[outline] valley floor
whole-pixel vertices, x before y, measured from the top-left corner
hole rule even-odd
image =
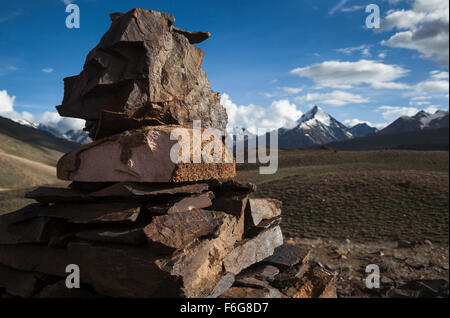
[[[238,170],[238,179],[256,182],[258,186],[256,197],[272,197],[283,201],[283,218],[282,227],[289,242],[312,248],[312,260],[340,273],[337,291],[338,297],[425,297],[448,296],[449,267],[449,152],[391,151],[366,151],[356,152],[336,151],[332,150],[281,150],[279,156],[279,169],[275,175],[259,175],[256,165],[239,165]],[[365,267],[370,264],[376,264],[380,267],[381,284],[380,289],[366,289],[365,284]]]

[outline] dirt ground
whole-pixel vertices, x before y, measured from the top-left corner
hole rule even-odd
[[[338,272],[337,297],[350,298],[356,297],[369,298],[388,298],[449,297],[449,248],[448,244],[432,243],[426,240],[422,242],[396,241],[387,241],[364,243],[354,243],[349,240],[342,241],[302,238],[292,236],[285,234],[285,241],[311,249],[311,262],[319,263],[330,270]],[[370,289],[366,287],[366,278],[371,273],[366,273],[366,267],[371,264],[378,265],[380,272],[380,288]]]

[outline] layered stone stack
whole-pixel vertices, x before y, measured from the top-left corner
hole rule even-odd
[[[200,68],[203,52],[194,45],[210,37],[209,32],[189,32],[173,27],[174,19],[170,14],[136,8],[126,14],[111,14],[112,25],[97,47],[90,52],[81,75],[65,79],[65,95],[62,105],[57,107],[61,115],[87,119],[86,127],[94,141],[65,155],[58,163],[58,178],[73,182],[66,188],[40,187],[26,195],[38,202],[15,212],[0,216],[0,295],[8,297],[308,297],[328,297],[333,295],[335,275],[320,267],[308,266],[309,252],[283,242],[281,228],[281,204],[278,200],[250,198],[256,186],[231,180],[235,175],[235,162],[226,163],[225,158],[231,155],[220,139],[209,142],[220,147],[222,162],[198,163],[177,163],[171,160],[171,151],[177,143],[191,149],[190,141],[170,138],[174,129],[183,128],[191,137],[207,128],[225,129],[227,121],[226,112],[219,102],[219,95],[211,90],[205,73]],[[81,288],[68,289],[65,283],[71,263],[80,269]],[[192,128],[193,120],[201,120],[202,127]],[[191,156],[198,150],[192,149]]]

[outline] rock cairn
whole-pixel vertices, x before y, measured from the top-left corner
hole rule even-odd
[[[193,135],[192,120],[201,120],[203,128],[225,129],[227,121],[226,110],[219,104],[219,95],[211,90],[205,72],[200,68],[204,52],[194,45],[210,37],[209,32],[190,32],[175,28],[172,15],[149,10],[135,9],[125,14],[117,13],[111,14],[112,25],[96,47],[88,55],[81,75],[65,78],[65,93],[62,105],[57,107],[61,115],[86,119],[86,127],[94,141],[63,156],[58,163],[57,172],[60,179],[73,181],[67,188],[40,187],[25,195],[37,202],[15,212],[0,216],[0,295],[6,297],[315,297],[332,297],[336,276],[320,266],[308,266],[309,251],[284,243],[280,226],[281,204],[278,200],[250,198],[255,185],[234,181],[235,163],[172,163],[169,152],[177,141],[170,138],[171,129],[183,127]],[[68,264],[76,264],[80,271],[81,287],[70,289],[66,286]],[[213,141],[223,146],[222,139]]]

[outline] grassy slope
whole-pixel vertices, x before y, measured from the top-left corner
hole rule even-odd
[[[56,177],[56,163],[63,154],[75,148],[77,144],[57,138],[47,133],[29,127],[23,126],[4,118],[0,117],[0,214],[17,209],[33,201],[24,199],[23,198],[24,193],[29,189],[44,184],[54,184],[61,183]]]
[[[426,239],[435,241],[448,242],[449,204],[449,169],[448,152],[387,151],[345,152],[289,150],[280,152],[279,171],[273,175],[259,175],[255,165],[239,165],[238,170],[238,179],[250,180],[258,184],[257,196],[278,198],[283,201],[283,226],[284,230],[300,236],[343,239],[349,238],[353,241],[362,241],[407,239],[411,240]]]

